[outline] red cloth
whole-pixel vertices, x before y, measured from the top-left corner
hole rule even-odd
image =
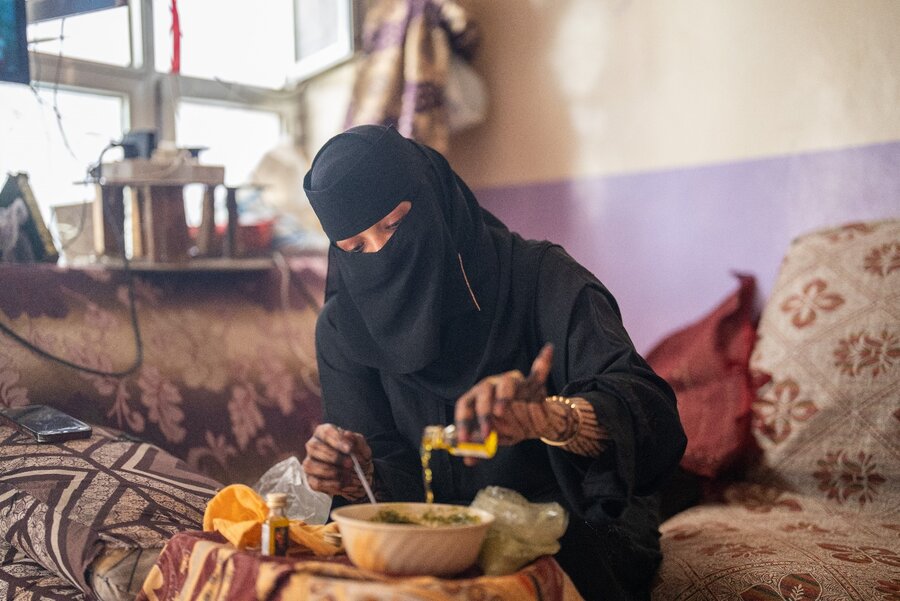
[[[756,339],[754,317],[755,279],[749,275],[736,274],[740,287],[704,317],[667,337],[648,354],[647,360],[658,374],[669,382],[677,396],[679,413],[689,442],[680,466],[690,472],[710,478],[720,476],[757,448],[751,433],[751,409],[756,387],[749,370],[749,357]]]
[[[174,74],[180,74],[180,45],[181,35],[180,20],[177,5],[177,0],[171,0],[170,8],[172,16],[172,25],[171,30],[173,37],[173,50],[170,68],[170,72]]]
[[[489,599],[499,601],[527,601],[532,598],[550,601],[584,601],[552,556],[542,556],[513,574],[502,576],[482,576],[476,566],[454,578],[385,576],[353,567],[345,554],[323,559],[309,556],[261,557],[257,551],[237,550],[216,533],[202,532],[183,532],[171,538],[144,582],[138,601],[169,601],[177,599],[201,599],[226,601],[287,600],[312,598],[339,601],[362,598],[373,601],[400,599],[428,599],[432,601],[451,601],[459,599]]]

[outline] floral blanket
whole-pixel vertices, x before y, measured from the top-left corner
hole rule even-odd
[[[322,414],[314,347],[315,323],[324,288],[325,256],[293,257],[289,268],[234,272],[136,272],[134,282],[137,322],[143,361],[134,372],[124,376],[96,375],[51,361],[0,333],[0,406],[49,403],[89,423],[115,428],[167,450],[197,470],[221,482],[253,484],[266,469],[289,455],[303,456],[305,443]],[[127,279],[121,271],[94,269],[62,269],[50,265],[0,265],[0,321],[33,346],[72,363],[105,372],[123,371],[135,362],[137,342],[131,318]]]

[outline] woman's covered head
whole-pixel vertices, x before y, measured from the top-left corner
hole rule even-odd
[[[357,235],[386,217],[402,201],[414,198],[424,186],[429,184],[429,161],[418,146],[398,133],[394,128],[374,125],[363,125],[348,130],[332,138],[320,149],[304,179],[304,189],[329,239],[339,241]]]
[[[318,152],[304,180],[304,189],[332,244],[330,251],[326,295],[328,319],[338,323],[350,357],[362,364],[384,368],[395,373],[412,373],[436,361],[451,329],[455,335],[467,335],[468,330],[457,323],[460,316],[482,311],[478,300],[492,297],[497,278],[492,239],[485,217],[468,187],[458,178],[444,157],[430,148],[401,136],[394,128],[373,125],[355,127],[332,138]],[[493,219],[489,229],[506,229]]]

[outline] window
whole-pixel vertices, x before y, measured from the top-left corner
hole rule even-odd
[[[248,2],[244,0],[189,0],[178,4],[180,28],[182,33],[180,44],[180,61],[181,73],[187,76],[274,88],[283,87],[294,62],[294,34],[292,0],[267,0],[263,2]],[[171,26],[170,0],[153,0],[156,71],[168,72],[171,64],[173,45]]]
[[[62,52],[66,57],[122,66],[132,66],[132,58],[130,32],[130,13],[126,5],[112,9],[31,23],[28,27],[28,37],[31,50],[58,56]],[[39,74],[33,73],[32,78],[39,79]]]
[[[247,183],[252,171],[262,156],[258,149],[270,150],[278,144],[281,134],[280,116],[274,112],[212,105],[194,101],[182,101],[179,106],[176,125],[178,147],[203,147],[208,148],[200,154],[204,162],[225,166],[226,185],[238,185]]]
[[[276,112],[212,105],[194,101],[182,101],[179,106],[176,123],[177,145],[183,148],[202,147],[201,160],[205,163],[225,166],[225,185],[238,186],[249,183],[252,172],[261,158],[262,153],[273,148],[278,144],[281,134],[281,120]],[[199,225],[201,201],[203,192],[202,187],[189,186],[185,191],[187,221],[192,225]],[[224,193],[220,188],[217,192],[217,220],[221,222],[224,218],[223,213]]]
[[[4,181],[6,172],[25,172],[29,174],[31,186],[47,220],[50,206],[92,199],[94,194],[93,186],[76,183],[85,181],[88,166],[96,161],[101,151],[110,140],[121,138],[127,112],[127,104],[124,97],[116,95],[78,92],[41,87],[34,89],[19,85],[0,85],[0,159]]]
[[[169,74],[173,51],[172,0],[97,0],[67,4],[46,0],[27,0],[29,9],[91,5],[102,10],[66,16],[50,15],[28,25],[32,86],[0,83],[0,172],[28,171],[37,200],[49,221],[52,205],[93,199],[94,187],[79,184],[106,144],[131,130],[154,129],[160,141],[174,141],[180,146],[209,147],[200,157],[204,163],[226,165],[226,183],[244,183],[257,161],[285,135],[294,135],[301,105],[297,81],[350,56],[352,49],[353,0],[272,0],[260,2],[241,0],[178,0],[180,60],[180,76]],[[321,51],[314,69],[299,69],[301,57],[308,64]],[[310,37],[327,30],[332,41]],[[111,151],[106,160],[117,157]]]

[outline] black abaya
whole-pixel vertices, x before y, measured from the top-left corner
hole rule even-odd
[[[517,368],[525,374],[544,342],[553,342],[556,351],[547,391],[588,399],[609,438],[599,458],[583,457],[531,440],[499,449],[496,457],[470,468],[459,459],[439,452],[432,459],[436,502],[469,503],[481,487],[497,485],[517,490],[534,502],[558,501],[570,512],[570,523],[557,558],[586,599],[644,598],[660,558],[654,491],[679,461],[685,445],[672,391],[639,357],[622,325],[616,302],[603,285],[555,245],[524,240],[504,230],[492,231],[502,280],[491,300],[492,311],[462,313],[456,320],[491,319],[475,348],[457,340],[454,357],[443,353],[442,374],[457,361],[463,374],[474,360],[479,364],[468,386],[487,376]],[[418,451],[424,426],[451,423],[458,382],[444,390],[426,370],[402,375],[362,364],[350,358],[354,354],[334,310],[334,296],[326,303],[317,328],[317,347],[326,421],[364,434],[373,451],[376,476],[389,499],[422,501],[424,494]]]

